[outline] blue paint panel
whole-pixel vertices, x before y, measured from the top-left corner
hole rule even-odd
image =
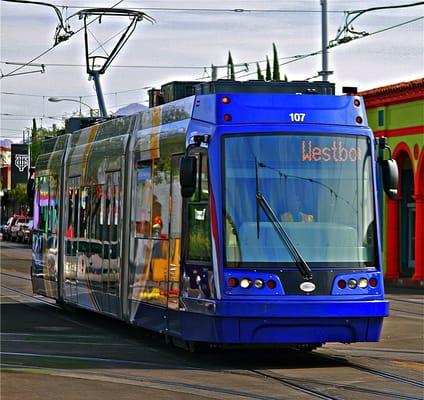
[[[254,318],[256,317],[275,318],[311,318],[315,317],[328,318],[335,318],[340,317],[347,318],[370,317],[381,317],[388,316],[389,310],[389,302],[376,296],[370,296],[347,296],[334,298],[330,296],[313,296],[315,297],[286,296],[284,301],[278,301],[273,299],[249,301],[237,299],[239,300],[218,301],[216,307],[216,314],[221,316]]]
[[[354,106],[354,100],[361,98],[352,96],[301,95],[285,94],[220,94],[218,95],[211,95],[197,96],[193,113],[193,118],[217,124],[253,124],[257,123],[312,124],[330,124],[360,126],[367,126],[367,119],[363,103],[358,107]],[[222,104],[221,99],[225,96],[230,97],[230,103]],[[231,121],[225,121],[224,114],[231,114]],[[356,121],[357,116],[361,117],[361,124]]]
[[[130,309],[135,310],[134,315],[131,316],[131,323],[134,325],[143,327],[154,331],[161,332],[165,332],[167,327],[166,318],[166,309],[163,307],[153,305],[142,302],[134,301],[130,301]]]
[[[274,343],[284,344],[297,343],[315,343],[336,342],[347,343],[365,341],[378,341],[382,326],[382,318],[357,318],[347,319],[341,318],[323,319],[315,317],[309,318],[273,318],[269,319],[259,318],[224,318],[182,313],[182,328],[181,339],[191,341],[206,341],[212,343],[221,343],[244,344],[261,343],[265,344]]]

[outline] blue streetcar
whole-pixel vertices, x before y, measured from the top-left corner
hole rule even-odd
[[[325,342],[353,342],[378,341],[383,320],[390,310],[384,296],[376,188],[378,179],[376,142],[367,123],[363,100],[355,95],[335,96],[333,84],[318,82],[255,82],[215,81],[206,83],[174,82],[163,86],[161,92],[151,90],[151,104],[163,103],[131,116],[113,119],[46,140],[36,166],[32,279],[34,292],[56,299],[60,303],[85,308],[124,320],[131,324],[163,333],[177,342],[228,344],[287,344],[311,349]],[[382,161],[385,189],[390,196],[396,186],[396,171],[391,160]]]

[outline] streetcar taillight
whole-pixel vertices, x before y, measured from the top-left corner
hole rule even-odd
[[[228,279],[228,286],[233,288],[238,286],[239,282],[237,278],[232,277]]]
[[[340,289],[345,289],[346,287],[346,281],[342,279],[340,280],[339,280],[337,284]]]
[[[369,285],[372,287],[376,287],[378,283],[377,279],[374,277],[373,277],[369,279]]]
[[[274,289],[276,286],[277,285],[275,281],[273,280],[268,280],[267,283],[267,287],[270,289]]]

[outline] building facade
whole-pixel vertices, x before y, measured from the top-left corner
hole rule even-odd
[[[386,136],[392,152],[392,156],[397,162],[399,170],[399,176],[398,197],[392,200],[381,194],[383,241],[383,258],[386,280],[412,286],[424,287],[424,79],[417,80],[381,87],[359,93],[364,99],[367,110],[368,122],[376,137]]]

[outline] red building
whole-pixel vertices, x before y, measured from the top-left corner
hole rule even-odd
[[[398,189],[398,197],[392,201],[385,196],[382,200],[383,216],[383,250],[385,270],[385,278],[391,283],[420,287],[424,287],[424,79],[418,79],[413,81],[386,86],[359,93],[364,98],[367,109],[368,121],[376,137],[384,136],[388,138],[388,143],[392,150],[392,157],[397,161],[400,177]]]

